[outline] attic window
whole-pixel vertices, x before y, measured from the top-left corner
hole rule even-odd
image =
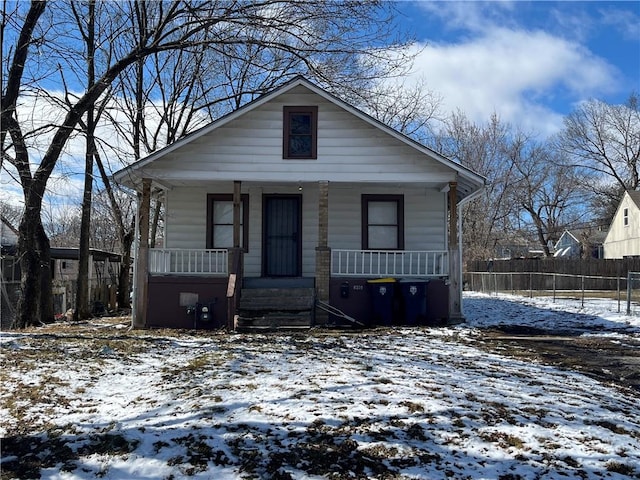
[[[623,225],[624,227],[628,227],[629,225],[629,210],[628,208],[624,208],[623,211]]]
[[[317,159],[317,116],[318,110],[317,106],[284,106],[283,158],[288,159]]]

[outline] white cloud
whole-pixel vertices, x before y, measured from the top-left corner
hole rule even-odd
[[[624,10],[613,8],[606,9],[604,8],[600,10],[603,23],[616,29],[621,32],[624,37],[633,41],[637,42],[640,37],[640,15],[636,14],[637,10],[627,9]]]
[[[492,113],[496,113],[504,120],[543,134],[554,133],[561,125],[562,115],[548,106],[553,102],[555,95],[563,95],[577,101],[594,93],[609,90],[614,83],[615,69],[578,44],[540,31],[515,30],[504,28],[492,28],[472,39],[455,43],[429,43],[419,53],[414,66],[415,75],[426,78],[429,87],[442,96],[444,111],[462,110],[471,119],[480,122],[486,121]]]
[[[517,7],[517,2],[504,0],[500,1],[481,2],[479,1],[427,1],[417,2],[417,6],[428,15],[440,18],[442,26],[449,30],[459,29],[474,32],[481,32],[486,30],[488,24],[502,25],[505,26],[513,23],[512,11]]]
[[[581,8],[547,9],[548,21],[543,30],[524,27],[528,20],[522,11],[522,3],[515,1],[472,2],[422,2],[416,3],[431,22],[440,22],[448,40],[441,42],[430,37],[425,40],[414,66],[415,77],[426,79],[428,86],[443,99],[442,110],[448,112],[459,109],[474,121],[485,122],[494,112],[503,120],[544,135],[555,133],[560,128],[568,105],[576,104],[585,99],[613,93],[621,87],[619,70],[594,54],[584,45],[597,20]],[[606,15],[601,12],[604,20],[623,28],[629,27],[624,17],[609,9]]]

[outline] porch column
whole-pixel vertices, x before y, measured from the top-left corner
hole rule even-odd
[[[233,248],[240,248],[241,234],[241,230],[240,226],[241,220],[241,181],[234,181],[233,196]]]
[[[228,267],[229,275],[227,293],[227,327],[231,330],[235,329],[234,319],[237,309],[237,304],[239,297],[239,292],[242,286],[243,268],[243,250],[241,247],[241,181],[234,181],[233,194],[233,247],[229,251]]]
[[[457,182],[449,182],[449,231],[448,246],[449,268],[449,323],[453,324],[463,322],[464,320],[461,307],[462,298],[461,283],[461,271],[460,267],[461,257],[458,240],[458,217],[457,194]]]
[[[139,243],[136,260],[135,291],[136,293],[134,301],[135,308],[132,320],[132,327],[139,329],[144,328],[146,324],[147,299],[148,283],[148,266],[150,203],[151,195],[151,179],[143,178],[142,195],[140,201],[138,212]]]
[[[316,263],[315,282],[317,299],[324,302],[329,302],[329,296],[331,269],[331,251],[328,245],[329,193],[329,181],[318,181],[319,194],[318,199],[318,241],[316,249]],[[328,320],[327,313],[324,310],[316,311],[316,322],[320,324],[326,324]]]

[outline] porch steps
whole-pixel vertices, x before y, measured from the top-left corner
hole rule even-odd
[[[315,300],[315,290],[311,288],[243,288],[241,292],[236,327],[238,331],[309,329],[313,324]]]

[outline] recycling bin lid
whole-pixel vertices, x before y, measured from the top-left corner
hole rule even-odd
[[[379,278],[381,279],[376,279],[368,280],[367,283],[392,283],[396,282],[396,279],[394,278]]]
[[[427,278],[412,277],[409,277],[405,278],[400,278],[397,283],[428,283],[430,280]]]

